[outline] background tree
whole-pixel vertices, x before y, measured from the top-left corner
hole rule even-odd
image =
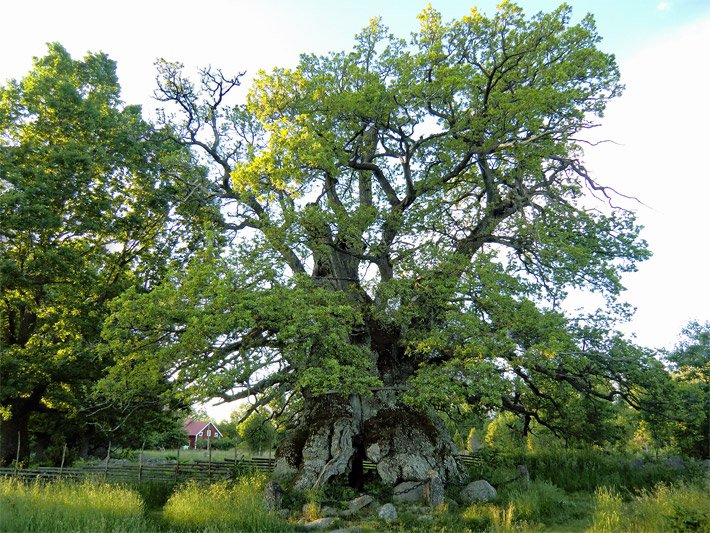
[[[32,71],[20,81],[12,81],[0,89],[0,401],[0,462],[13,459],[20,434],[21,458],[27,459],[31,416],[44,412],[62,416],[76,436],[111,438],[103,430],[120,426],[131,416],[140,416],[144,423],[157,421],[167,398],[156,388],[135,402],[118,404],[94,396],[93,385],[113,362],[96,351],[107,303],[129,286],[146,289],[155,284],[163,274],[166,260],[179,244],[185,249],[190,240],[184,224],[188,204],[177,206],[175,199],[182,186],[177,174],[194,184],[201,180],[186,151],[158,134],[141,116],[139,107],[122,105],[114,63],[104,54],[89,54],[82,60],[73,60],[60,44],[51,44],[45,57],[35,59]],[[208,211],[210,203],[201,197],[192,205],[198,213]]]
[[[211,167],[211,192],[221,199],[225,218],[222,229],[232,242],[230,249],[207,251],[151,294],[125,294],[104,337],[129,360],[160,361],[170,378],[194,394],[231,400],[255,396],[257,407],[279,399],[292,403],[297,428],[279,448],[277,470],[302,490],[348,472],[365,455],[376,464],[384,482],[425,478],[433,467],[445,481],[460,474],[450,437],[434,411],[453,413],[462,403],[480,410],[503,409],[521,417],[523,434],[534,420],[557,434],[589,435],[608,401],[620,398],[637,407],[652,406],[654,381],[663,370],[651,358],[610,331],[608,325],[627,311],[615,301],[622,289],[620,277],[649,255],[631,213],[610,206],[612,191],[591,177],[581,162],[580,133],[594,125],[609,100],[622,92],[614,56],[601,52],[591,16],[571,25],[568,6],[527,19],[518,7],[505,1],[490,19],[475,10],[461,20],[447,23],[430,7],[420,15],[421,28],[409,42],[393,37],[376,19],[356,37],[354,49],[325,56],[303,55],[296,68],[258,74],[244,106],[225,103],[239,80],[207,68],[195,86],[176,63],[160,62],[157,96],[168,106],[162,115],[180,142],[195,149]],[[559,307],[570,287],[604,293],[609,304],[604,313],[587,317],[565,317]]]
[[[682,339],[676,347],[667,357],[673,368],[673,378],[677,386],[678,402],[673,414],[676,419],[672,432],[677,445],[682,453],[694,457],[710,459],[710,322],[701,323],[693,320],[682,330]]]
[[[240,438],[244,442],[246,442],[250,449],[259,453],[265,449],[271,449],[276,441],[277,433],[270,417],[259,411],[254,411],[243,421],[236,427]]]

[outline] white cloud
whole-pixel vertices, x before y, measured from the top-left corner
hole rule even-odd
[[[657,4],[656,9],[659,11],[663,12],[668,11],[672,8],[672,4],[669,2],[662,1]]]

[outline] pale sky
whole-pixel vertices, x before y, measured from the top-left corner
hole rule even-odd
[[[710,0],[571,0],[575,20],[589,12],[594,13],[605,51],[616,53],[627,90],[621,98],[610,105],[603,124],[594,135],[617,142],[587,150],[587,167],[599,181],[642,200],[648,206],[624,204],[635,209],[655,257],[639,265],[639,272],[625,276],[625,300],[638,308],[635,319],[623,328],[643,346],[672,348],[682,328],[690,319],[710,320],[710,208],[710,171],[708,166],[710,110],[708,99],[710,92]],[[0,1],[2,28],[0,35],[0,83],[9,78],[22,76],[31,69],[32,57],[45,54],[45,42],[60,41],[76,59],[90,51],[104,51],[117,62],[124,102],[142,104],[147,112],[157,107],[151,98],[154,82],[153,62],[157,57],[181,61],[189,67],[212,65],[229,72],[294,65],[300,52],[324,53],[350,48],[353,36],[374,16],[380,16],[395,34],[406,36],[417,27],[416,15],[428,2],[424,0],[217,0],[209,3],[155,0],[111,2],[68,0]],[[491,14],[496,0],[431,0],[431,4],[448,20],[463,16],[474,5]],[[548,0],[519,0],[527,14],[554,9],[560,2]],[[212,413],[217,419],[225,417],[231,407]]]

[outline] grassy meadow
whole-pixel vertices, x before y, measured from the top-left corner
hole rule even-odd
[[[701,466],[678,471],[659,463],[637,468],[626,468],[612,457],[593,452],[567,452],[528,454],[525,458],[533,479],[528,487],[503,482],[521,457],[498,458],[496,464],[491,460],[472,470],[472,478],[485,477],[500,489],[494,502],[463,505],[456,502],[457,487],[448,488],[446,502],[435,510],[414,505],[396,504],[399,519],[388,524],[377,518],[376,508],[352,518],[337,518],[331,528],[357,527],[360,531],[507,532],[519,531],[622,532],[710,531],[710,476]],[[286,495],[285,503],[291,511],[287,516],[264,511],[262,500],[263,486],[269,478],[263,473],[247,473],[234,480],[210,484],[190,482],[175,486],[157,482],[137,484],[113,484],[100,481],[24,481],[0,477],[0,531],[56,531],[139,532],[299,531],[304,519],[311,520],[324,516],[327,508],[342,508],[355,494],[350,488],[334,486],[302,495]],[[392,490],[373,481],[366,488],[366,492],[382,503],[389,501]]]

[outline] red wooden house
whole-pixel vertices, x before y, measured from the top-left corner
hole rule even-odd
[[[205,448],[208,442],[222,437],[222,435],[213,423],[207,420],[198,421],[192,420],[188,420],[184,426],[188,436],[190,448],[197,448],[201,441],[204,442]]]

